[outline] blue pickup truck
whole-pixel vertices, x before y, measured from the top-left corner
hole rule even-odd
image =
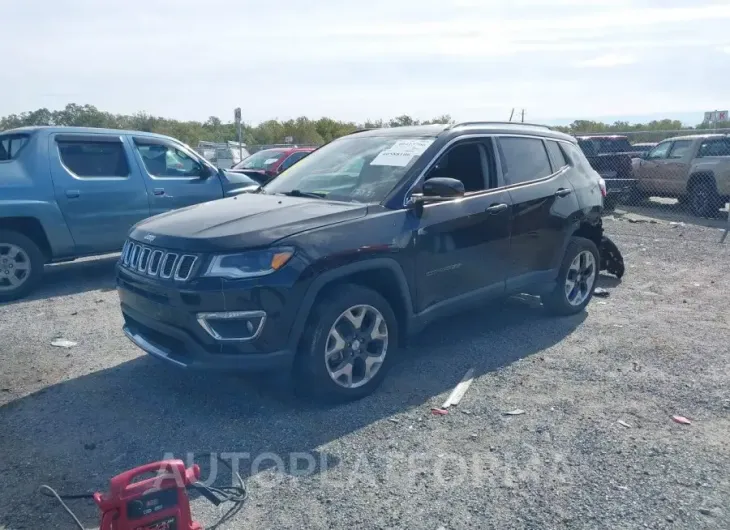
[[[144,132],[72,127],[27,127],[0,132],[0,302],[21,298],[30,292],[42,278],[44,264],[72,260],[79,257],[119,251],[131,227],[142,219],[171,210],[259,188],[258,184],[245,175],[216,168],[189,147],[170,137]]]

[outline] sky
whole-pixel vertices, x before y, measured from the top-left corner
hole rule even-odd
[[[68,103],[89,104],[114,113],[146,112],[171,118],[204,120],[213,115],[232,122],[234,108],[241,106],[244,122],[322,116],[358,122],[407,114],[424,120],[447,113],[457,120],[508,119],[511,108],[526,109],[526,121],[553,122],[592,119],[640,121],[668,116],[694,124],[702,122],[702,111],[730,108],[730,0],[277,0],[272,2],[243,0],[0,0],[2,42],[6,44],[0,71],[0,116],[41,108],[60,109]]]

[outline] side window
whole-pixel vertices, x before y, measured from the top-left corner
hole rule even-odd
[[[730,140],[724,139],[719,139],[717,140],[709,140],[702,143],[699,150],[698,157],[725,156],[730,156]]]
[[[542,140],[533,138],[513,137],[499,137],[500,154],[503,160],[503,168],[505,181],[507,185],[517,184],[543,178],[551,175],[552,171],[548,155]]]
[[[545,143],[554,171],[558,171],[559,169],[568,165],[564,154],[558,142],[554,141],[547,140]]]
[[[451,178],[462,181],[466,193],[482,191],[488,188],[489,177],[484,174],[482,162],[482,151],[483,147],[480,143],[470,142],[455,145],[440,157],[427,173],[424,180],[435,178]],[[487,165],[491,167],[492,163]]]
[[[0,161],[6,161],[15,159],[20,151],[28,142],[28,136],[23,134],[24,135],[14,135],[0,136]]]
[[[65,140],[56,140],[61,161],[66,168],[77,176],[84,178],[117,177],[127,177],[129,173],[129,167],[122,141]]]
[[[673,159],[680,159],[686,156],[689,152],[692,146],[692,141],[688,140],[679,140],[674,142],[670,152],[668,158]]]
[[[280,171],[284,171],[303,158],[309,154],[308,152],[296,152],[291,155],[282,163],[280,167]]]
[[[667,158],[672,142],[664,142],[659,144],[650,151],[647,155],[647,159],[662,159]]]
[[[176,178],[199,177],[203,176],[203,168],[201,163],[181,150],[170,144],[147,144],[135,141],[137,148],[147,171],[152,176],[164,178]]]

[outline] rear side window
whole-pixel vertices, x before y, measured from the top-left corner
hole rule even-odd
[[[510,137],[500,137],[499,141],[500,153],[502,159],[504,176],[507,185],[516,184],[546,177],[552,174],[552,171],[548,155],[542,140],[532,138]]]
[[[711,140],[703,142],[699,150],[698,157],[724,156],[730,156],[730,139],[718,139],[716,140]]]
[[[558,142],[548,140],[545,143],[548,152],[554,169],[556,171],[563,167],[568,165],[564,154]]]
[[[8,135],[0,136],[0,161],[6,161],[15,159],[28,142],[29,138],[28,135],[20,134]]]
[[[74,140],[57,140],[60,158],[66,168],[77,176],[85,178],[116,177],[127,177],[129,173],[129,168],[122,142]]]

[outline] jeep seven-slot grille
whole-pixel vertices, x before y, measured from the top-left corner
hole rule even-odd
[[[188,254],[180,254],[153,248],[128,240],[123,247],[120,259],[121,265],[126,268],[149,276],[182,281],[188,280],[191,276],[198,258],[194,255]]]

